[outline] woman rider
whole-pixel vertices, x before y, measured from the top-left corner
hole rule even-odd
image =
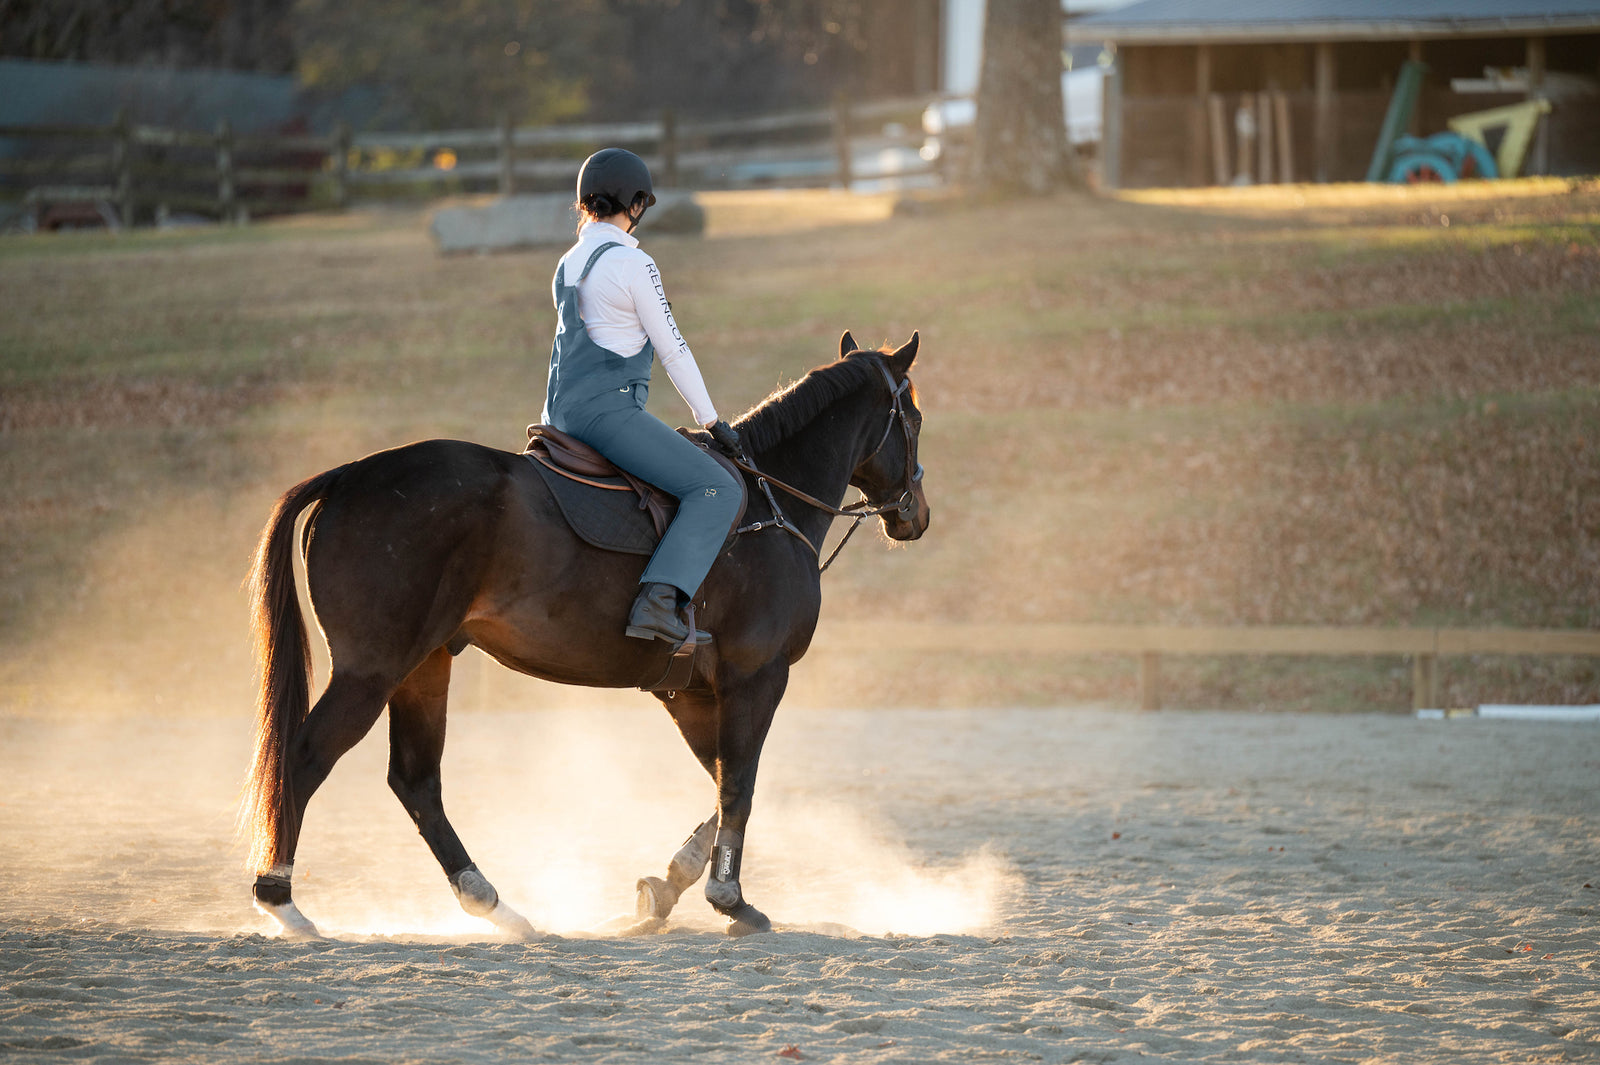
[[[609,147],[586,159],[577,181],[578,241],[561,259],[553,280],[553,297],[560,317],[552,349],[543,421],[595,448],[615,465],[677,497],[680,506],[643,573],[625,630],[629,637],[678,643],[692,636],[680,612],[691,601],[720,550],[738,510],[741,488],[719,463],[644,409],[654,357],[658,357],[698,424],[710,430],[718,445],[736,453],[741,449],[737,433],[717,415],[692,354],[675,323],[656,264],[631,233],[655,199],[649,171],[637,154]]]

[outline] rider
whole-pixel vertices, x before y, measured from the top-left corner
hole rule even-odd
[[[559,321],[552,349],[543,421],[589,444],[617,466],[679,498],[679,509],[644,570],[625,630],[630,637],[679,643],[692,635],[680,611],[695,595],[721,548],[739,506],[741,488],[719,463],[644,409],[655,355],[696,419],[723,448],[737,455],[741,448],[737,432],[717,415],[695,360],[672,315],[657,265],[631,234],[647,208],[656,202],[647,165],[636,154],[620,148],[605,148],[586,159],[577,181],[578,241],[560,260],[552,285]]]

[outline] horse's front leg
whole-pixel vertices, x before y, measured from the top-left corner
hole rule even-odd
[[[717,704],[717,757],[714,777],[718,785],[719,821],[705,894],[712,907],[729,918],[728,935],[740,936],[772,929],[769,918],[743,898],[740,876],[746,830],[752,809],[754,789],[762,747],[787,681],[787,663],[780,662],[741,682],[719,685]]]
[[[686,691],[663,701],[692,752],[718,787],[718,812],[693,833],[672,861],[667,880],[648,877],[638,882],[638,915],[645,919],[667,917],[683,891],[700,879],[708,862],[714,867],[705,894],[713,907],[730,918],[729,934],[738,936],[771,929],[769,919],[743,899],[739,879],[744,833],[749,819],[757,766],[761,749],[787,681],[787,664],[779,663],[757,674],[718,684],[716,692]]]
[[[686,840],[670,861],[666,878],[644,877],[637,882],[636,915],[642,919],[664,919],[669,916],[682,894],[700,879],[710,861],[719,815],[714,812]]]

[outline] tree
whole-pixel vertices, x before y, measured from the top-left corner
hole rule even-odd
[[[101,63],[162,65],[180,68],[201,67],[279,74],[290,72],[296,63],[289,23],[294,0],[0,0],[0,56]]]
[[[974,176],[979,188],[992,192],[1023,192],[1035,194],[1080,184],[1066,135],[1061,84],[1062,10],[1060,0],[986,0],[984,47],[975,121]]]
[[[333,95],[359,86],[379,92],[384,106],[374,120],[379,126],[431,129],[491,126],[507,115],[516,123],[543,123],[581,117],[589,107],[588,81],[605,75],[609,58],[601,46],[613,26],[600,0],[298,0],[295,12],[300,77],[305,87]]]

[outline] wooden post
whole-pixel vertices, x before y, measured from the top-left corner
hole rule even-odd
[[[113,126],[113,138],[111,150],[111,162],[112,180],[119,223],[126,228],[133,227],[132,172],[132,140],[128,112],[125,106],[117,110]]]
[[[1418,654],[1413,657],[1413,710],[1437,709],[1437,697],[1436,676],[1437,656],[1433,654]]]
[[[216,147],[217,192],[219,221],[226,223],[232,221],[235,204],[235,193],[232,130],[227,118],[217,123],[215,139]]]
[[[500,118],[498,149],[499,177],[499,191],[502,196],[510,196],[515,194],[515,170],[514,131],[509,112],[503,112]]]
[[[1314,60],[1315,69],[1314,146],[1314,177],[1319,184],[1329,182],[1337,171],[1336,153],[1337,149],[1336,111],[1336,76],[1333,46],[1332,42],[1319,42],[1315,45]]]
[[[1189,180],[1191,185],[1198,186],[1206,184],[1206,160],[1208,143],[1206,109],[1210,93],[1211,71],[1211,50],[1209,45],[1202,43],[1197,46],[1195,97],[1191,111]]]
[[[1110,69],[1103,92],[1102,173],[1102,183],[1107,190],[1120,188],[1123,157],[1124,105],[1123,94],[1124,79],[1123,74],[1124,58],[1120,58]]]
[[[1281,90],[1277,90],[1272,93],[1273,108],[1276,119],[1276,141],[1278,153],[1278,175],[1280,181],[1287,184],[1294,182],[1293,147],[1287,94]]]
[[[1209,107],[1211,152],[1214,183],[1219,186],[1226,186],[1231,182],[1232,177],[1224,100],[1221,94],[1212,93],[1209,97],[1208,103]]]
[[[334,176],[334,193],[336,206],[341,210],[348,208],[350,197],[349,172],[349,159],[352,141],[352,132],[348,123],[342,120],[336,122],[332,143],[332,168]]]
[[[1526,64],[1528,71],[1528,83],[1526,95],[1529,100],[1543,98],[1546,67],[1546,56],[1545,39],[1541,37],[1529,37],[1526,42]],[[1542,175],[1548,172],[1548,119],[1540,118],[1537,125],[1531,166],[1526,167],[1524,172]]]
[[[1148,711],[1161,709],[1160,660],[1159,652],[1146,651],[1141,654],[1140,677],[1141,709]]]
[[[833,117],[835,148],[837,157],[839,181],[845,191],[849,191],[853,181],[851,146],[851,106],[848,94],[841,92],[835,96]]]
[[[1256,179],[1258,184],[1269,184],[1273,182],[1273,125],[1269,94],[1265,90],[1255,94],[1255,109],[1257,136],[1257,155]]]
[[[662,170],[665,187],[674,188],[679,186],[678,161],[678,128],[675,111],[670,108],[662,110],[661,117],[662,134],[661,138]]]

